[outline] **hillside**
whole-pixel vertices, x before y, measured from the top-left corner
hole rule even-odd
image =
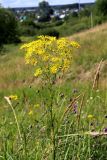
[[[75,40],[76,40],[80,43],[81,47],[77,54],[78,55],[74,55],[74,66],[76,74],[76,77],[81,80],[92,80],[92,77],[94,77],[96,71],[101,60],[103,61],[100,70],[101,70],[100,74],[103,85],[105,85],[106,80],[107,76],[107,40],[107,23],[97,26],[89,30],[87,30],[83,32],[77,33],[79,34],[75,34],[72,36],[68,38]]]
[[[105,24],[99,25],[97,26],[88,30],[75,34],[72,36],[71,37],[71,38],[80,37],[81,37],[89,35],[90,33],[94,33],[95,34],[99,32],[102,32],[107,30],[107,23],[103,23]],[[85,38],[86,38],[87,37],[85,37]]]
[[[74,61],[72,66],[71,69],[72,70],[69,76],[70,76],[71,79],[80,79],[80,80],[84,78],[85,79],[90,78],[91,75],[92,77],[91,73],[93,73],[96,68],[97,64],[103,59],[105,65],[104,66],[102,70],[103,76],[104,77],[106,73],[106,69],[107,51],[107,23],[104,24],[86,31],[76,34],[72,35],[74,36],[68,37],[72,40],[75,40],[79,42],[81,46],[77,53],[74,56]],[[0,88],[3,89],[18,87],[24,86],[23,85],[23,81],[24,82],[25,78],[28,83],[29,79],[29,78],[32,73],[29,70],[29,66],[26,66],[24,62],[24,55],[20,49],[20,45],[14,46],[16,45],[6,45],[2,54],[0,57],[0,66],[1,70],[0,75]],[[32,38],[25,38],[22,40],[28,42],[32,40]]]

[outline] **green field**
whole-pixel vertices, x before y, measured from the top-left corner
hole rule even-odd
[[[106,82],[107,78],[107,23],[87,31],[76,34],[69,38],[77,41],[81,46],[73,55],[73,61],[68,74],[56,81],[52,88],[51,93],[47,84],[45,87],[42,83],[41,79],[37,79],[33,77],[34,69],[30,66],[25,64],[23,51],[19,49],[22,44],[16,45],[5,45],[3,50],[0,54],[0,160],[72,160],[107,160],[107,134],[106,136],[107,128],[107,86]],[[4,96],[17,95],[18,99],[12,102],[12,106],[8,104],[4,98]],[[26,38],[22,37],[23,43],[33,41],[33,37]],[[52,111],[52,117],[49,115]],[[51,109],[47,108],[52,105]]]

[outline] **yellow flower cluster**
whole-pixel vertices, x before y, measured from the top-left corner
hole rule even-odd
[[[34,76],[36,76],[36,77],[41,75],[42,73],[42,72],[41,68],[37,68],[39,69],[36,69]]]
[[[35,71],[34,75],[37,77],[43,74],[55,74],[59,72],[64,72],[68,70],[71,64],[72,60],[72,52],[73,48],[79,48],[79,44],[77,42],[71,41],[65,38],[56,39],[55,37],[45,36],[39,36],[37,40],[34,41],[27,44],[24,44],[21,48],[21,49],[25,49],[26,52],[25,57],[26,63],[35,66]]]
[[[16,95],[10,95],[9,98],[11,100],[17,100],[18,98],[18,96]]]

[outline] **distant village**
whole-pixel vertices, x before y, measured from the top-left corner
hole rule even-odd
[[[80,3],[74,3],[76,4],[61,5],[55,5],[50,7],[54,10],[52,11],[54,11],[52,15],[51,16],[52,18],[57,17],[59,19],[64,19],[65,17],[66,16],[74,12],[77,13],[79,12],[77,11],[84,10],[85,7],[89,7],[95,4],[93,3],[84,3],[78,4]],[[22,22],[28,18],[28,16],[33,17],[34,20],[35,18],[35,22],[37,22],[40,16],[39,15],[39,8],[37,7],[23,7],[21,8],[13,8],[9,9],[12,10],[15,14],[17,18],[20,22]]]

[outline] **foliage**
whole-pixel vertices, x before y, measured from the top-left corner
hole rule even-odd
[[[47,29],[43,29],[39,31],[39,35],[43,35],[52,36],[58,38],[59,37],[59,33],[56,29],[52,28],[45,28]]]
[[[84,7],[84,10],[80,11],[79,15],[80,13],[80,16],[85,17],[90,17],[91,13],[91,8],[86,7],[85,9]]]
[[[37,29],[33,29],[35,28],[31,26],[27,26],[23,25],[24,26],[20,26],[20,32],[22,36],[35,36],[38,32],[38,30]]]
[[[31,19],[27,19],[29,20],[23,20],[25,21],[21,22],[22,27],[25,26],[30,26],[34,28],[40,29],[39,25],[37,23],[37,26],[35,22],[34,24],[34,21]]]
[[[20,42],[19,38],[19,34],[17,21],[13,13],[6,9],[0,8],[0,45],[7,43],[11,43],[16,42],[14,43]]]
[[[74,18],[68,17],[63,25],[61,26],[56,27],[56,28],[58,31],[61,37],[64,36],[68,36],[81,31],[85,30],[90,28],[90,18],[85,17],[79,18]],[[72,18],[72,22],[71,20]]]
[[[107,14],[107,0],[97,0],[96,3],[96,5],[98,13],[104,15],[102,16],[106,16]]]
[[[28,36],[32,36],[45,35],[54,36],[58,38],[59,37],[59,33],[55,27],[60,26],[65,22],[61,21],[55,21],[50,23],[46,22],[44,23],[38,22],[34,22],[31,20],[27,20],[25,21],[20,23],[20,31],[21,35]]]

